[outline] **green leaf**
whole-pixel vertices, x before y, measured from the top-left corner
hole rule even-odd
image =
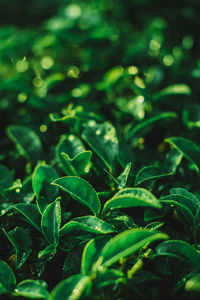
[[[148,244],[161,239],[166,239],[169,237],[165,234],[160,232],[150,231],[143,229],[132,229],[123,232],[117,235],[113,238],[105,245],[100,254],[100,256],[97,262],[95,267],[98,269],[99,266],[104,267],[108,267],[114,264],[120,260],[121,259],[133,254]]]
[[[199,128],[200,126],[200,106],[198,105],[190,105],[189,107],[183,110],[182,119],[183,117],[183,123],[190,129],[195,128]]]
[[[145,135],[144,134],[144,130],[145,132],[145,133],[150,130],[151,130],[151,125],[152,125],[157,122],[162,120],[167,119],[176,118],[177,116],[177,114],[173,112],[163,112],[165,113],[158,114],[155,116],[140,122],[140,123],[135,126],[131,129],[129,131],[127,134],[127,139],[137,136]]]
[[[60,202],[58,201],[54,201],[54,202],[49,204],[45,210],[42,216],[41,224],[42,232],[49,243],[50,244],[57,245],[59,241],[59,232],[61,221],[61,215]]]
[[[95,280],[95,284],[99,290],[100,289],[101,289],[111,285],[115,286],[116,284],[121,282],[125,283],[125,275],[121,270],[113,269],[103,269],[97,273],[97,277]]]
[[[200,147],[191,141],[185,138],[181,137],[171,137],[164,140],[169,143],[175,148],[187,159],[191,162],[192,162],[197,172],[199,172],[200,162]]]
[[[0,260],[0,285],[7,291],[12,292],[14,289],[16,283],[16,279],[14,274],[12,270],[8,265],[7,263],[2,260]]]
[[[94,120],[90,121],[89,121],[86,127],[83,132],[82,137],[86,142],[99,157],[100,157],[107,167],[107,168],[111,170],[114,166],[118,155],[118,139],[117,137],[115,128],[113,127],[111,123],[107,122],[101,124],[97,124]]]
[[[192,94],[191,88],[188,85],[184,84],[176,84],[168,86],[162,90],[158,92],[153,95],[153,100],[156,101],[157,101],[166,96],[177,95],[188,95],[188,96]]]
[[[21,296],[26,297],[32,299],[47,299],[49,294],[49,293],[46,287],[47,287],[46,283],[44,281],[38,280],[33,280],[29,279],[22,281],[16,286],[16,287],[14,296]]]
[[[15,125],[7,127],[7,133],[10,139],[15,143],[21,154],[27,158],[29,160],[35,163],[38,159],[41,159],[42,149],[42,145],[40,139],[36,133],[31,129],[24,126]]]
[[[200,273],[199,273],[197,274],[188,280],[185,285],[185,290],[188,292],[193,292],[191,291],[200,292]]]
[[[82,217],[78,217],[73,219],[64,225],[60,230],[60,234],[61,236],[65,235],[74,231],[84,231],[99,234],[104,234],[109,233],[116,232],[116,229],[110,224],[96,217],[92,216],[86,216]]]
[[[182,224],[187,232],[190,234],[193,232],[194,222],[194,216],[191,209],[190,208],[190,201],[186,197],[179,195],[169,195],[161,198],[160,199],[161,203],[162,203],[164,207],[165,205],[175,207],[177,213]]]
[[[191,264],[194,268],[195,269],[199,271],[200,269],[200,255],[198,251],[193,247],[189,244],[183,241],[177,240],[170,240],[162,243],[157,246],[155,250],[154,257],[161,256],[168,256],[176,258],[181,260],[185,262],[186,263]]]
[[[185,189],[181,188],[174,188],[170,189],[170,194],[175,195],[182,195],[184,198],[185,202],[186,205],[186,200],[185,198],[187,198],[187,204],[188,208],[190,208],[194,215],[195,213],[196,215],[196,212],[199,206],[200,202],[200,200],[193,194]]]
[[[86,181],[79,177],[73,176],[68,176],[66,177],[62,177],[55,180],[52,184],[57,186],[62,190],[70,194],[72,197],[74,199],[83,205],[87,206],[95,215],[98,215],[100,211],[100,201],[98,196],[96,192],[92,186]]]
[[[176,172],[177,168],[181,163],[183,157],[182,153],[175,148],[174,148],[170,149],[170,150],[166,156],[166,166],[169,171],[174,173]]]
[[[151,193],[145,189],[141,188],[127,188],[120,191],[116,194],[111,199],[106,202],[103,208],[103,213],[111,209],[115,209],[131,207],[148,207],[161,208],[161,205],[157,198]]]
[[[32,250],[30,247],[32,246],[32,242],[29,231],[25,229],[20,227],[16,227],[14,230],[7,232],[6,232],[4,228],[3,230],[7,237],[14,247],[16,251],[16,258],[15,262],[16,268],[17,269],[21,268],[29,256],[31,254]]]
[[[119,189],[122,189],[126,187],[127,182],[131,167],[132,163],[130,161],[125,167],[123,172],[116,178],[108,171],[105,168],[105,171],[113,180],[118,186]]]
[[[152,165],[148,166],[145,166],[140,169],[136,176],[135,183],[136,186],[141,184],[141,183],[151,180],[161,179],[160,178],[172,175],[174,174],[171,172],[167,172],[163,170],[159,167]]]
[[[29,203],[31,204],[19,203],[14,205],[13,205],[9,208],[11,209],[18,210],[16,211],[23,215],[28,223],[32,225],[37,229],[40,231],[41,231],[41,225],[40,227],[41,220],[41,216],[38,209],[37,205],[35,204]]]
[[[110,236],[100,236],[89,241],[86,245],[83,251],[81,265],[81,270],[82,274],[88,275],[92,272],[92,268],[93,266],[96,262],[99,257],[101,251],[105,245],[111,238]]]
[[[78,274],[70,277],[62,281],[54,288],[49,297],[48,300],[76,300],[80,299],[83,295],[84,293],[84,296],[88,296],[90,292],[92,284],[89,276],[81,275],[82,274]]]
[[[37,198],[37,202],[38,208],[42,214],[50,202],[52,202],[56,197],[58,193],[58,188],[54,186],[50,185],[51,182],[57,178],[58,178],[58,175],[54,168],[48,165],[43,164],[39,164],[35,169],[32,178],[32,184],[34,192]],[[39,197],[41,199],[38,201]]]
[[[85,148],[83,144],[79,138],[71,134],[69,135],[62,136],[56,148],[56,154],[59,161],[59,163],[64,172],[68,175],[72,175],[79,176],[88,173],[91,165],[91,160],[92,152],[90,151],[85,151]]]
[[[51,245],[53,244],[49,245],[43,250],[38,253],[38,258],[42,258],[44,256],[48,255],[52,255],[56,254],[56,250],[57,248],[55,244]]]
[[[13,181],[13,172],[12,172],[5,167],[4,165],[0,165],[0,192],[4,190],[5,190],[9,189],[12,185]]]

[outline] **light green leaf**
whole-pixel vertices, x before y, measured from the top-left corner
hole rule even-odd
[[[89,275],[92,271],[92,267],[99,257],[100,253],[102,249],[105,245],[111,238],[110,236],[100,236],[89,241],[86,245],[83,251],[81,265],[81,270],[82,274]]]
[[[106,202],[103,208],[103,213],[111,209],[115,209],[131,207],[148,207],[161,208],[161,204],[155,196],[147,190],[142,188],[127,188],[122,190],[116,194],[109,200]]]
[[[42,151],[42,145],[40,139],[36,133],[31,129],[24,126],[15,125],[7,127],[7,133],[10,139],[15,143],[17,147],[20,151],[20,153],[28,159],[35,163],[38,159],[41,159]]]
[[[65,176],[67,177],[62,177],[55,180],[52,184],[57,186],[62,190],[70,194],[72,197],[74,199],[83,205],[84,205],[91,209],[92,212],[96,215],[98,215],[100,210],[100,201],[98,196],[96,192],[92,186],[86,181],[79,177],[73,176]]]
[[[185,290],[188,292],[193,292],[191,291],[200,292],[200,273],[199,273],[197,274],[188,280],[185,285]]]
[[[197,172],[199,172],[200,162],[200,147],[191,141],[185,138],[181,137],[171,137],[164,140],[169,143],[175,148],[187,159],[191,162],[192,162]]]
[[[90,293],[91,287],[92,286],[91,279],[89,276],[78,274],[79,275],[74,275],[62,281],[54,288],[49,297],[48,300],[76,300],[80,299],[83,294],[87,297]]]
[[[135,183],[136,186],[141,184],[141,183],[151,180],[161,179],[160,178],[172,175],[174,174],[171,172],[167,172],[163,170],[159,167],[152,165],[148,166],[145,166],[140,169],[136,176]]]
[[[44,235],[46,239],[50,244],[57,245],[59,241],[59,232],[61,221],[61,215],[60,202],[58,201],[54,201],[54,202],[49,204],[45,210],[42,216],[41,224],[42,232]]]
[[[14,295],[17,296],[21,296],[26,297],[32,299],[47,299],[49,294],[48,289],[47,291],[47,286],[45,282],[40,280],[34,280],[28,279],[23,281],[22,281],[17,285],[15,290],[13,291],[15,292]]]
[[[109,233],[116,232],[116,229],[110,224],[96,217],[92,216],[86,216],[82,217],[78,217],[73,219],[64,225],[60,230],[60,234],[61,236],[65,235],[74,231],[84,231],[99,234],[104,234]]]
[[[182,84],[176,84],[167,86],[167,87],[162,90],[158,92],[153,95],[153,100],[156,101],[157,101],[166,96],[177,95],[186,95],[190,96],[192,93],[191,89],[188,85],[184,84],[180,83]]]
[[[7,263],[2,260],[0,260],[0,285],[7,291],[12,292],[14,289],[16,283],[16,279],[14,274],[12,270],[8,265]]]
[[[104,162],[108,169],[112,169],[113,168],[117,158],[118,154],[118,139],[117,137],[115,128],[113,127],[111,123],[107,122],[101,124],[97,124],[94,120],[90,120],[92,121],[89,121],[86,127],[83,132],[82,137],[86,142],[92,149],[102,160]]]
[[[144,229],[132,229],[123,232],[117,235],[113,238],[105,245],[100,254],[100,256],[96,264],[95,268],[98,270],[99,266],[104,267],[108,267],[114,264],[120,260],[121,259],[133,254],[148,244],[161,239],[166,239],[169,237],[165,234],[160,232],[153,231],[149,231]]]

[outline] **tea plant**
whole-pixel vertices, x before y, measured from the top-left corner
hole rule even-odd
[[[31,1],[17,8],[26,12],[23,19],[18,18],[17,12],[9,12],[6,2],[0,4],[1,25],[0,30],[0,114],[2,127],[0,145],[0,235],[1,239],[0,258],[0,289],[1,299],[44,299],[48,300],[111,299],[199,299],[200,285],[200,193],[199,184],[200,162],[200,144],[199,139],[200,117],[199,91],[200,63],[197,42],[199,38],[197,30],[199,22],[196,12],[199,5],[195,0],[188,6],[175,1],[163,10],[159,1],[127,1],[117,0],[113,4],[106,0],[96,1],[46,1],[42,4]],[[38,26],[32,25],[38,19]],[[176,24],[177,34],[173,35]],[[129,15],[132,10],[136,16]]]

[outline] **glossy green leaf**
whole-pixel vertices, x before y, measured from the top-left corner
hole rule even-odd
[[[15,295],[17,296],[21,296],[26,297],[30,299],[47,299],[49,294],[48,289],[47,291],[47,286],[45,282],[40,280],[34,280],[28,279],[23,281],[22,281],[16,286],[15,291]]]
[[[93,121],[89,121],[86,127],[83,132],[82,137],[92,149],[102,160],[104,162],[108,169],[112,169],[116,161],[118,153],[118,139],[117,137],[115,128],[113,127],[111,123],[107,122],[101,124],[97,124],[96,122],[92,120]]]
[[[123,232],[117,235],[113,238],[105,245],[100,254],[100,256],[96,264],[96,269],[100,266],[104,267],[108,267],[114,264],[120,260],[121,259],[133,254],[148,244],[161,239],[166,239],[169,237],[165,234],[160,232],[151,231],[143,229],[132,229]]]
[[[108,171],[105,168],[105,171],[113,180],[118,186],[119,189],[122,189],[126,187],[127,182],[131,167],[132,163],[130,163],[132,162],[128,163],[125,167],[124,171],[116,178]]]
[[[111,209],[115,209],[131,207],[148,207],[161,208],[161,205],[157,198],[151,193],[147,190],[142,188],[127,188],[122,190],[116,194],[111,199],[106,202],[103,208],[103,213]]]
[[[175,148],[187,159],[191,162],[192,162],[197,172],[199,172],[200,162],[200,147],[191,141],[185,138],[181,137],[171,137],[164,140],[169,143]]]
[[[86,216],[82,217],[78,217],[74,219],[73,219],[64,225],[60,230],[60,234],[61,236],[65,235],[74,231],[82,231],[94,233],[99,234],[104,234],[109,233],[116,232],[116,229],[110,224],[96,217],[92,216]]]
[[[14,288],[16,283],[16,279],[14,274],[12,270],[7,263],[2,260],[0,260],[0,285],[7,291],[12,292]]]
[[[100,210],[100,201],[98,196],[96,192],[92,186],[86,181],[79,177],[73,176],[68,176],[66,177],[62,177],[55,180],[52,184],[57,186],[62,190],[70,194],[72,197],[74,199],[83,205],[87,206],[95,215],[98,215]]]
[[[199,271],[200,269],[200,254],[194,247],[187,243],[183,241],[177,240],[170,240],[162,243],[157,246],[155,250],[154,257],[161,256],[169,256],[174,257],[183,261],[186,263],[191,264],[194,268],[195,269]]]
[[[81,265],[81,270],[82,274],[89,275],[92,271],[92,267],[96,262],[99,257],[100,253],[102,249],[105,245],[111,238],[110,236],[99,236],[101,237],[97,237],[89,241],[86,245],[83,251]]]
[[[67,175],[73,175],[77,176],[82,175],[88,173],[91,165],[91,160],[92,152],[90,151],[85,151],[85,148],[83,144],[79,138],[71,134],[69,135],[62,136],[56,148],[56,154],[59,161],[59,163],[63,170]]]
[[[141,133],[145,131],[145,132],[150,130],[152,125],[153,125],[158,122],[167,119],[175,118],[177,117],[176,113],[172,112],[163,112],[165,113],[158,114],[155,116],[140,122],[140,123],[135,126],[131,129],[129,131],[127,135],[127,139],[137,136],[144,135]]]
[[[32,178],[32,183],[33,189],[38,201],[37,202],[38,208],[42,214],[50,202],[52,202],[56,197],[58,193],[58,188],[55,186],[50,185],[51,182],[57,178],[58,178],[58,174],[54,168],[48,165],[43,164],[39,164],[35,169]]]
[[[79,274],[78,275],[74,275],[62,281],[54,288],[49,297],[48,300],[76,300],[80,299],[83,295],[88,296],[90,292],[92,283],[91,282],[91,277]]]
[[[168,86],[162,90],[158,92],[153,95],[153,100],[156,101],[157,101],[166,96],[177,95],[191,95],[192,92],[190,87],[187,85],[182,83],[180,84],[176,84]]]
[[[59,232],[61,221],[61,212],[60,203],[59,201],[55,201],[55,202],[49,204],[45,210],[42,216],[41,224],[42,232],[44,235],[46,239],[50,244],[57,245],[59,241]]]
[[[14,247],[16,251],[16,258],[15,263],[16,269],[17,269],[21,268],[31,253],[32,251],[32,242],[29,231],[24,229],[25,228],[17,227],[14,230],[7,232],[4,230],[3,230],[11,243]]]
[[[163,170],[159,167],[152,165],[150,166],[146,166],[140,169],[136,176],[135,183],[136,186],[141,184],[141,183],[151,180],[161,179],[160,178],[172,175],[174,174],[171,172],[167,172]]]
[[[13,209],[15,210],[19,213],[25,217],[25,219],[28,223],[32,225],[40,231],[41,231],[41,225],[40,227],[41,219],[41,215],[39,212],[37,205],[35,204],[29,203],[31,204],[19,203],[14,205],[9,209]]]
[[[27,158],[29,160],[34,162],[34,163],[39,159],[41,159],[42,149],[42,145],[40,139],[36,133],[31,129],[27,127],[16,125],[12,125],[14,126],[9,126],[7,129],[7,133],[10,139],[15,143],[21,154]]]
[[[188,292],[193,292],[191,291],[200,292],[200,273],[199,273],[197,274],[188,280],[185,285],[185,290]]]

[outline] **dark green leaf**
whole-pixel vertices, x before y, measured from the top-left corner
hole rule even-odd
[[[40,139],[36,133],[31,129],[27,127],[16,125],[12,125],[14,126],[9,126],[7,129],[7,133],[9,137],[16,145],[20,151],[20,153],[24,156],[29,160],[33,161],[34,163],[39,159],[41,159],[42,149],[42,145]]]
[[[171,118],[175,118],[177,117],[176,113],[172,112],[166,112],[159,114],[155,116],[140,122],[140,123],[135,126],[130,130],[129,131],[127,135],[127,139],[137,136],[139,136],[143,135],[142,133],[145,129],[145,133],[148,129],[148,132],[151,128],[151,124],[152,125],[157,122],[162,120]]]
[[[100,201],[98,196],[96,192],[92,186],[86,181],[79,177],[73,176],[66,176],[68,177],[64,177],[56,179],[52,184],[57,186],[62,190],[63,190],[71,195],[75,200],[91,209],[92,212],[96,215],[98,215],[100,210]]]
[[[155,250],[154,257],[161,256],[169,256],[174,257],[183,261],[186,263],[191,264],[195,269],[199,271],[200,269],[200,255],[198,251],[193,247],[189,244],[183,241],[177,240],[170,240],[162,243],[157,246]]]
[[[67,136],[62,136],[56,148],[56,154],[59,161],[60,165],[65,173],[68,175],[73,175],[77,176],[82,175],[88,173],[91,165],[91,158],[92,152],[90,151],[85,151],[85,148],[83,144],[79,138],[73,135],[65,135]]]
[[[37,198],[37,201],[40,197],[40,199],[37,203],[39,209],[42,214],[50,202],[52,202],[56,197],[58,193],[58,188],[54,186],[50,185],[51,182],[57,178],[58,178],[58,175],[54,168],[48,165],[43,164],[39,164],[35,169],[32,178],[32,184],[34,192]]]
[[[16,251],[16,258],[15,262],[16,268],[17,269],[21,268],[31,253],[32,251],[31,246],[32,248],[32,242],[29,231],[24,229],[25,228],[17,227],[14,230],[7,232],[4,230],[5,233],[8,238],[14,247]]]
[[[41,225],[40,227],[41,220],[41,216],[39,212],[38,208],[36,204],[29,204],[20,203],[13,205],[10,209],[18,210],[16,211],[23,215],[28,222],[40,231],[41,231]]]
[[[174,147],[187,159],[191,162],[192,162],[197,172],[199,172],[200,162],[200,147],[191,141],[185,138],[181,137],[171,137],[164,140],[169,143]]]
[[[115,128],[113,127],[111,123],[107,122],[101,124],[97,124],[95,121],[89,121],[84,131],[83,132],[82,137],[94,151],[102,160],[104,162],[108,169],[112,169],[114,166],[118,153],[118,141]]]
[[[150,166],[146,166],[140,169],[136,176],[135,183],[136,186],[141,184],[142,183],[151,180],[155,180],[164,177],[169,176],[174,174],[171,172],[167,172],[163,170],[159,167],[152,165]]]
[[[57,245],[59,241],[59,232],[61,221],[61,214],[60,203],[59,201],[55,201],[55,202],[49,204],[45,210],[42,216],[41,225],[42,231],[46,239],[50,244]]]
[[[130,207],[148,207],[161,208],[161,205],[157,198],[151,193],[148,191],[142,188],[127,188],[122,190],[116,194],[109,200],[105,203],[103,210],[104,213],[109,210],[112,209],[116,209]]]
[[[8,265],[7,263],[1,260],[0,261],[0,285],[7,291],[12,292],[14,289],[16,283],[16,279],[14,274],[12,270]]]

